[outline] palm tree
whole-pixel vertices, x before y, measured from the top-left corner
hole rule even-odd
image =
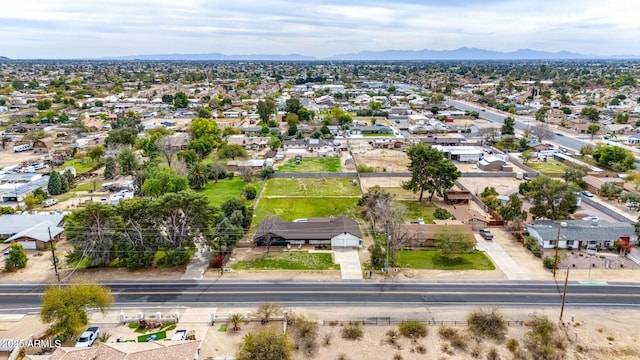
[[[199,162],[197,162],[190,166],[188,174],[188,178],[189,184],[192,189],[199,189],[206,185],[208,181],[208,177],[207,170],[206,166]]]
[[[240,329],[238,325],[244,320],[244,316],[238,313],[234,313],[228,318],[228,322],[232,324],[233,325],[232,330],[237,332]]]

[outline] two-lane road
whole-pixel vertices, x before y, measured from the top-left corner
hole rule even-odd
[[[442,304],[461,305],[475,305],[490,304],[539,306],[560,305],[562,286],[553,282],[490,282],[427,283],[409,282],[398,283],[368,282],[229,282],[183,281],[165,282],[113,282],[104,284],[111,288],[118,306],[171,306],[182,305],[196,307],[208,307],[213,305],[252,304],[268,301],[275,301],[287,304],[307,305],[370,304],[391,305],[413,304],[438,305]],[[595,283],[588,284],[570,283],[566,301],[567,305],[640,307],[640,284],[617,284]],[[14,284],[0,284],[0,309],[4,312],[22,312],[26,309],[38,309],[45,284],[18,283]]]

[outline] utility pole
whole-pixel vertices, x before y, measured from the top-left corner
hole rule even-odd
[[[558,259],[558,252],[560,237],[560,232],[561,228],[566,227],[567,227],[567,223],[565,222],[560,222],[558,227],[557,238],[556,242],[554,259],[553,276],[555,280],[557,267]]]
[[[52,253],[54,269],[57,279],[58,287],[60,287],[60,276],[57,265],[57,259],[55,253],[55,245],[52,238],[50,227],[48,227],[49,241]]]
[[[565,305],[566,294],[567,292],[568,279],[569,271],[569,267],[567,267],[567,269],[564,287],[562,299],[561,311],[560,313],[559,322],[562,323],[563,314]]]

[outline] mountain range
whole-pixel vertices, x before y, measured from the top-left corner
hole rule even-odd
[[[476,48],[462,47],[454,50],[432,50],[428,49],[418,50],[399,50],[363,51],[356,53],[348,53],[335,55],[327,57],[317,57],[298,54],[243,54],[227,55],[219,53],[186,54],[182,53],[117,56],[97,58],[84,58],[81,60],[145,60],[158,61],[162,60],[185,61],[407,61],[430,60],[559,60],[582,59],[640,59],[639,55],[592,56],[566,51],[552,52],[527,49],[520,49],[509,52],[503,52]],[[11,60],[6,57],[0,56],[0,60]]]
[[[334,55],[329,57],[317,57],[294,54],[283,55],[275,54],[261,54],[227,55],[219,53],[185,54],[164,54],[127,56],[103,58],[109,60],[175,60],[198,61],[311,61],[338,61],[342,60],[369,61],[451,60],[555,60],[578,59],[635,59],[639,56],[631,55],[610,56],[606,57],[590,56],[566,51],[552,52],[524,49],[508,52],[495,51],[476,48],[461,47],[453,50],[400,50],[366,51]]]

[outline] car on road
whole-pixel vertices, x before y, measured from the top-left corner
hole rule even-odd
[[[625,205],[630,208],[636,208],[640,207],[640,203],[638,202],[627,202]]]
[[[596,216],[590,215],[591,216],[584,217],[583,220],[592,221],[597,221],[600,219]]]
[[[594,194],[587,190],[583,190],[585,191],[582,191],[582,195],[587,196],[585,197],[590,197],[590,198],[594,196]]]
[[[493,235],[489,229],[483,229],[485,228],[481,229],[479,231],[482,237],[486,240],[491,240],[493,239]]]
[[[75,347],[80,348],[87,347],[91,347],[97,338],[98,338],[100,331],[99,327],[89,327],[86,331],[81,334],[77,341],[75,345]]]
[[[423,225],[425,224],[425,222],[423,218],[418,218],[418,221],[417,219],[418,224]]]

